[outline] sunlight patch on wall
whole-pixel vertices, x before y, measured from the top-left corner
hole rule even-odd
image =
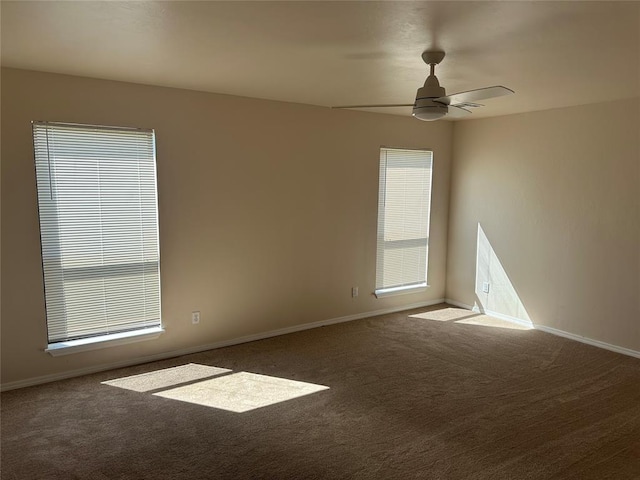
[[[475,293],[477,299],[475,307],[481,312],[496,313],[522,321],[530,328],[534,327],[526,310],[513,285],[488,239],[479,222],[478,224]]]
[[[228,369],[190,363],[184,365],[158,370],[137,375],[129,376],[103,382],[100,382],[103,384],[139,392],[144,392],[161,389],[210,377],[211,377],[232,371]]]
[[[282,402],[328,389],[330,387],[246,372],[237,373],[203,381],[188,385],[156,393],[154,395],[170,399],[241,413]]]

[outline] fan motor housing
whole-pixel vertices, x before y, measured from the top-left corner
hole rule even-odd
[[[448,114],[448,106],[444,104],[433,101],[434,96],[430,98],[417,98],[412,111],[412,116],[420,120],[429,121],[437,120]],[[418,93],[422,90],[421,88]]]

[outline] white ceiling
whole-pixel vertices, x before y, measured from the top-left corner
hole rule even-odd
[[[516,95],[488,100],[485,107],[474,112],[475,118],[628,98],[640,95],[640,2],[543,2],[539,1],[471,2],[342,2],[316,1],[296,2],[185,2],[1,1],[1,62],[5,66],[325,106],[352,104],[412,103],[428,72],[420,56],[427,47],[446,50],[446,57],[436,73],[448,94],[493,85],[504,85],[516,91]],[[410,114],[410,108],[383,110],[387,113]]]

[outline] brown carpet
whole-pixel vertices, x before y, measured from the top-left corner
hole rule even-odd
[[[540,332],[480,325],[484,317],[442,305],[435,313],[410,317],[434,308],[375,317],[188,356],[2,393],[2,479],[492,479],[640,479],[640,361]],[[265,405],[291,393],[298,398]],[[217,408],[189,402],[216,403]],[[149,372],[140,378],[121,379]],[[157,370],[192,364],[173,370]]]

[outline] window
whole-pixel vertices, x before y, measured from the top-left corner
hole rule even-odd
[[[418,289],[427,287],[427,270],[432,164],[433,156],[431,151],[381,148],[380,157],[378,220],[376,280],[376,296],[414,292]]]
[[[40,122],[34,122],[33,129],[47,323],[49,352],[88,344],[161,332],[158,223],[154,131],[148,130]]]

